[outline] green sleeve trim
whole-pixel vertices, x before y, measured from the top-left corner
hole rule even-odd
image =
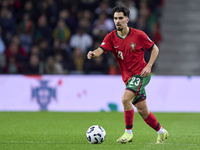
[[[106,50],[102,47],[100,45],[99,49],[100,47],[105,53]]]

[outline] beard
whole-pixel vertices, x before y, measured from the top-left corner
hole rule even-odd
[[[122,31],[124,29],[121,27],[116,29],[118,30],[116,31]]]
[[[121,27],[116,27],[117,31],[122,31],[123,29],[123,27],[119,26]]]

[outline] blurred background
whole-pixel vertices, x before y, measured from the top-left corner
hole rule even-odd
[[[171,7],[162,0],[78,0],[42,0],[38,1],[34,0],[0,0],[0,73],[3,74],[106,74],[115,75],[120,73],[118,65],[112,54],[104,55],[96,59],[88,61],[85,54],[89,51],[99,47],[105,35],[115,29],[111,12],[112,8],[117,5],[122,5],[128,7],[130,10],[130,19],[129,26],[145,31],[145,32],[159,47],[163,41],[163,46],[161,46],[161,54],[160,59],[154,67],[153,70],[156,74],[164,74],[166,73],[165,69],[168,69],[167,73],[175,73],[170,67],[166,66],[167,58],[176,61],[174,58],[174,51],[181,51],[180,46],[176,45],[172,48],[169,46],[175,37],[175,31],[171,29],[170,32],[165,28],[173,28],[173,18],[177,22],[175,14],[176,7]],[[145,58],[147,62],[149,58],[149,53],[145,53]],[[165,33],[167,37],[166,42],[164,42],[163,37]],[[171,33],[172,31],[174,38],[168,37]],[[163,60],[162,55],[167,55],[164,60]],[[184,47],[184,43],[181,43],[181,47]],[[164,24],[168,24],[168,26],[164,26]],[[180,29],[177,32],[179,35]],[[171,1],[175,4],[178,3]],[[163,63],[165,68],[162,67]]]
[[[85,81],[85,75],[120,75],[119,67],[115,59],[111,53],[101,56],[95,59],[89,60],[85,57],[88,51],[99,47],[106,34],[115,29],[111,12],[112,8],[117,5],[122,5],[128,7],[130,11],[130,19],[129,26],[143,31],[157,44],[160,49],[159,55],[151,71],[157,76],[164,76],[161,81],[155,77],[153,80],[158,80],[158,84],[163,83],[160,87],[164,87],[163,91],[165,92],[177,85],[175,81],[178,81],[179,87],[183,87],[182,83],[187,84],[187,88],[194,88],[194,83],[199,83],[200,67],[200,53],[199,49],[200,45],[200,22],[199,18],[200,10],[199,8],[200,4],[200,0],[104,0],[10,0],[0,0],[0,77],[1,91],[8,89],[12,86],[20,86],[17,81],[20,75],[56,75],[50,79],[45,76],[45,81],[41,81],[43,77],[36,78],[33,80],[40,80],[37,85],[41,88],[35,91],[29,84],[29,99],[33,98],[38,96],[37,92],[45,97],[45,92],[38,92],[40,89],[47,90],[46,95],[54,98],[58,96],[48,89],[48,85],[46,78],[54,83],[54,78],[56,78],[56,85],[61,86],[64,80],[67,80],[67,75],[83,75]],[[87,81],[80,90],[75,93],[76,98],[90,92],[86,89]],[[177,90],[171,97],[177,99],[177,95],[183,95],[186,89],[182,89],[180,94]],[[4,82],[8,81],[7,74],[19,76],[12,76],[13,80],[8,85]],[[145,59],[148,63],[150,53],[145,51]],[[170,79],[168,75],[176,76],[176,80]],[[70,85],[76,84],[77,78]],[[117,93],[121,95],[124,88]],[[7,105],[0,110],[6,110]],[[8,92],[2,99],[8,96]],[[117,83],[114,80],[111,84]],[[122,82],[120,77],[118,82]],[[12,98],[7,98],[9,102]],[[194,79],[193,80],[193,76],[198,76]],[[169,95],[166,93],[160,95]],[[42,99],[38,97],[38,101]],[[197,107],[196,111],[200,111]],[[47,101],[51,98],[46,98]],[[119,103],[121,97],[119,96]],[[184,78],[178,76],[184,76]]]
[[[122,5],[130,8],[130,19],[129,26],[135,28],[142,30],[159,46],[160,50],[159,56],[152,70],[155,74],[162,75],[200,75],[199,59],[200,53],[199,49],[200,45],[200,38],[199,34],[200,30],[200,21],[198,16],[200,13],[199,7],[200,3],[198,0],[185,1],[175,0],[93,0],[39,0],[0,0],[0,73],[3,74],[112,74],[120,74],[118,65],[112,54],[104,55],[96,59],[88,61],[85,53],[98,47],[107,33],[115,29],[112,18],[111,9],[116,5]],[[150,53],[146,52],[145,57],[146,61],[148,61]]]

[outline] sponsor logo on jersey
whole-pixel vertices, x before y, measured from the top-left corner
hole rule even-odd
[[[102,42],[101,45],[105,45],[105,42]]]
[[[131,42],[130,47],[131,47],[131,51],[134,51],[135,49],[136,44],[133,43],[135,42]]]

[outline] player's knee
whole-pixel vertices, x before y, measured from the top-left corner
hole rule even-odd
[[[124,97],[122,97],[122,103],[124,106],[129,105],[130,101],[128,98]]]

